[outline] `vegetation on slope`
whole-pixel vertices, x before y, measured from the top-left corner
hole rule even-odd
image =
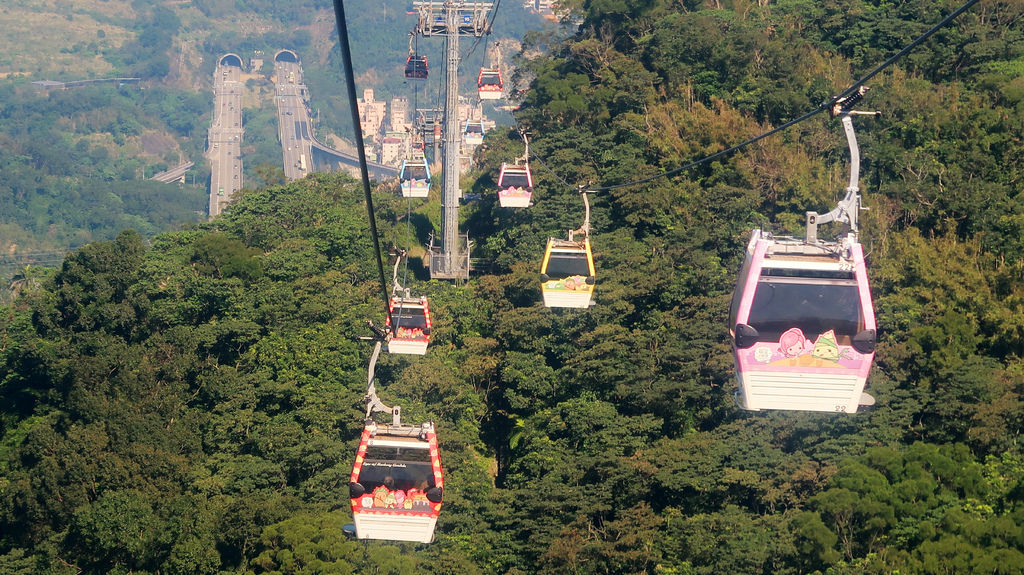
[[[424,358],[384,357],[377,370],[383,399],[403,406],[405,420],[436,420],[448,478],[437,540],[432,546],[345,541],[338,531],[349,520],[347,484],[360,423],[369,347],[355,338],[383,313],[358,185],[343,177],[323,176],[247,194],[221,220],[145,243],[133,231],[81,249],[46,283],[27,287],[0,318],[0,393],[0,571],[15,573],[410,573],[1015,573],[1024,569],[1024,469],[1018,437],[1024,420],[1021,201],[1017,188],[1022,114],[1016,71],[1022,52],[1018,6],[983,1],[953,28],[877,79],[865,105],[886,115],[858,121],[868,213],[863,230],[882,336],[869,384],[878,406],[857,415],[741,412],[732,404],[733,374],[725,324],[729,297],[748,232],[757,225],[798,232],[804,210],[829,208],[846,183],[846,154],[839,124],[822,116],[695,172],[593,196],[598,306],[582,313],[541,308],[536,276],[544,240],[580,223],[583,208],[570,183],[614,184],[675,167],[794,117],[841,89],[950,8],[930,1],[811,3],[793,0],[767,6],[588,2],[581,34],[552,57],[535,60],[536,81],[519,118],[532,134],[537,191],[530,211],[501,210],[489,192],[493,168],[475,176],[482,200],[464,209],[464,224],[496,271],[459,286],[433,280],[412,286],[432,298],[434,345]],[[385,242],[406,245],[406,203],[379,193],[375,199]],[[493,133],[479,159],[490,169],[518,154],[516,141]]]
[[[322,132],[350,133],[350,116],[339,65],[332,60],[338,54],[331,2],[306,0],[286,3],[264,1],[168,3],[151,0],[89,0],[71,4],[44,0],[25,0],[0,6],[0,18],[5,32],[0,44],[0,76],[8,78],[0,88],[0,101],[5,103],[0,119],[0,181],[6,194],[0,194],[0,287],[27,271],[25,266],[54,266],[66,251],[92,241],[112,240],[121,229],[135,228],[145,239],[203,217],[209,171],[203,159],[211,112],[208,88],[218,57],[230,51],[247,58],[261,53],[267,64],[253,73],[269,76],[274,52],[287,47],[302,57]],[[373,2],[349,8],[357,17],[355,38],[360,77],[371,82],[381,100],[392,94],[414,96],[401,73],[415,16]],[[247,84],[244,158],[247,181],[274,182],[269,165],[281,165],[272,87],[253,78]],[[141,85],[96,85],[49,93],[30,86],[29,80],[77,80],[108,77],[139,77]],[[197,162],[187,186],[181,187],[141,181],[157,172],[187,160]],[[515,6],[501,10],[501,35],[516,35],[540,20]],[[466,49],[467,67],[482,62],[483,42],[475,50]],[[419,92],[418,106],[429,106],[436,96]],[[439,54],[440,42],[429,42],[431,54]],[[472,84],[476,74],[462,74]]]

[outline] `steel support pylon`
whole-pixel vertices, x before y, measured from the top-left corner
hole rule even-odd
[[[457,27],[458,12],[452,8],[453,2],[447,2],[446,18],[449,32],[446,39],[446,64],[445,77],[446,95],[444,108],[442,214],[441,229],[442,235],[440,276],[468,277],[468,268],[463,271],[458,264],[462,261],[458,240],[458,215],[460,188],[460,138],[458,116],[458,89],[459,35]],[[435,276],[432,261],[431,276]]]
[[[436,35],[445,36],[445,100],[443,114],[442,208],[440,246],[431,241],[429,267],[431,278],[450,279],[468,279],[470,268],[470,243],[467,236],[458,232],[458,212],[461,195],[459,166],[461,133],[458,115],[459,92],[458,77],[460,36],[481,36],[489,31],[487,18],[491,7],[490,3],[447,0],[443,2],[416,1],[414,5],[420,15],[415,33],[428,37]]]

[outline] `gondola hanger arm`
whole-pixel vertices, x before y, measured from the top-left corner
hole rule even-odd
[[[580,228],[573,230],[569,230],[568,235],[570,241],[574,241],[574,234],[582,234],[585,239],[589,237],[590,229],[590,207],[587,195],[590,192],[586,186],[581,185],[576,189],[583,199],[585,210],[585,214],[584,221]]]
[[[849,233],[856,237],[859,232],[858,218],[862,200],[859,190],[860,153],[851,116],[872,116],[881,115],[880,111],[861,111],[853,110],[854,106],[861,101],[868,90],[867,86],[861,85],[857,91],[837,100],[830,110],[831,116],[841,118],[850,152],[850,177],[844,196],[833,209],[823,215],[813,211],[806,212],[806,242],[817,243],[817,226],[824,223],[841,222],[849,225]]]
[[[383,343],[382,341],[377,341],[369,363],[368,372],[368,387],[366,396],[364,398],[367,404],[366,413],[366,421],[372,421],[372,414],[378,412],[387,413],[391,413],[393,417],[393,425],[397,426],[401,425],[401,406],[388,406],[382,402],[376,393],[375,384],[375,366],[380,354]]]
[[[379,327],[369,320],[367,320],[367,324],[373,333],[373,336],[361,336],[360,339],[377,341],[386,343],[389,337],[389,332]]]
[[[399,248],[396,248],[393,253],[396,259],[393,268],[393,282],[392,295],[408,295],[408,291],[398,282],[398,271],[402,262],[407,255],[406,251]]]

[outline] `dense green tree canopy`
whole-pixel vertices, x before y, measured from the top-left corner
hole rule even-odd
[[[0,570],[16,573],[755,573],[1016,573],[1024,569],[1024,455],[1017,439],[1024,425],[1024,254],[1021,241],[1019,60],[1024,7],[984,0],[942,34],[876,78],[864,105],[886,114],[857,121],[867,213],[861,223],[881,336],[869,385],[879,404],[855,415],[740,411],[733,402],[734,377],[725,323],[737,267],[751,227],[798,232],[806,210],[828,209],[846,184],[847,154],[840,124],[821,115],[692,172],[591,195],[597,305],[590,310],[548,310],[540,304],[537,277],[544,241],[580,225],[584,211],[574,186],[628,183],[721,150],[818,105],[954,8],[949,2],[661,2],[579,2],[580,32],[549,55],[523,61],[537,77],[516,119],[532,133],[536,204],[526,212],[501,209],[491,192],[494,168],[519,153],[516,141],[495,129],[477,158],[482,169],[467,179],[482,198],[461,211],[483,271],[464,284],[409,279],[411,289],[430,298],[434,322],[432,347],[425,357],[383,356],[376,368],[383,401],[403,405],[403,420],[436,422],[446,474],[445,505],[432,546],[346,541],[339,530],[350,517],[347,485],[362,421],[368,356],[366,320],[384,320],[361,188],[348,177],[323,175],[247,192],[218,220],[146,241],[138,230],[81,247],[50,277],[21,276],[17,298],[0,310]],[[374,198],[384,243],[424,244],[437,204],[411,205],[379,188]]]

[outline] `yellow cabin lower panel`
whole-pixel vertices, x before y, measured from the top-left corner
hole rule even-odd
[[[543,301],[546,307],[579,308],[588,308],[592,300],[592,291],[571,292],[567,291],[552,291],[542,289]]]

